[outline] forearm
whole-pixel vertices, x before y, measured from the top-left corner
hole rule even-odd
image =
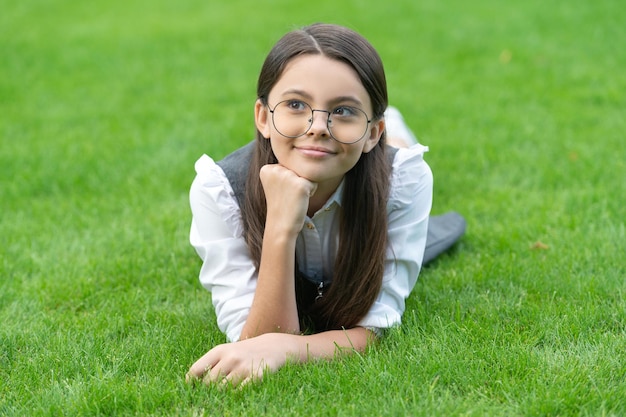
[[[295,281],[294,277],[295,263],[294,257],[295,249],[295,236],[275,231],[271,228],[266,228],[256,290],[250,312],[240,338],[241,340],[270,332],[293,333],[300,333],[295,291]]]
[[[332,359],[339,354],[349,354],[357,352],[363,352],[369,344],[374,341],[376,337],[374,333],[362,327],[357,327],[347,330],[335,330],[309,335],[287,335],[291,340],[289,356],[301,363],[319,359]]]

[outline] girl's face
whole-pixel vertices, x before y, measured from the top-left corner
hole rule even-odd
[[[300,176],[318,184],[318,190],[332,191],[337,188],[343,177],[358,161],[362,153],[368,152],[376,146],[384,129],[384,120],[373,120],[368,124],[364,137],[356,143],[344,144],[333,139],[327,127],[328,113],[315,111],[311,128],[304,135],[294,138],[286,137],[276,130],[270,110],[283,101],[290,100],[290,106],[305,107],[303,103],[308,104],[312,109],[332,111],[343,106],[355,107],[364,111],[367,115],[368,119],[372,117],[372,105],[368,94],[355,72],[348,64],[320,55],[305,55],[295,58],[287,64],[283,73],[270,92],[267,107],[257,100],[255,107],[255,119],[257,127],[264,137],[271,141],[272,149],[280,164],[293,171]]]

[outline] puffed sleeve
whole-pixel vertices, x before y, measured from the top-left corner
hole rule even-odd
[[[405,301],[415,286],[422,262],[425,248],[429,215],[432,204],[433,178],[430,168],[423,157],[428,148],[417,143],[410,148],[398,150],[393,163],[390,196],[387,209],[388,213],[389,244],[382,286],[381,290],[371,309],[359,325],[374,330],[392,327],[400,324],[405,308]]]
[[[190,190],[190,203],[192,214],[192,221],[190,233],[190,241],[203,262],[199,278],[202,285],[211,292],[218,325],[221,331],[225,333],[229,341],[238,340],[249,313],[256,287],[256,271],[244,239],[240,210],[229,182],[221,168],[208,156],[204,155],[195,163],[196,175]]]

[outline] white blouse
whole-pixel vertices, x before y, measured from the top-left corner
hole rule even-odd
[[[203,262],[199,277],[203,286],[212,293],[212,301],[216,312],[218,328],[227,335],[228,341],[237,341],[248,316],[256,288],[257,274],[243,236],[243,228],[239,206],[229,181],[220,167],[208,155],[204,155],[195,163],[196,175],[190,190],[190,203],[193,216],[190,233],[190,241]],[[377,299],[359,325],[373,330],[387,328],[400,324],[406,300],[416,283],[423,257],[427,233],[428,219],[431,207],[433,183],[432,172],[422,156],[429,149],[419,143],[407,149],[399,149],[393,162],[390,195],[387,206],[389,234],[389,241],[382,287]],[[306,217],[304,226],[296,241],[296,255],[301,272],[314,280],[329,279],[332,275],[338,240],[342,183],[330,199],[312,218]]]

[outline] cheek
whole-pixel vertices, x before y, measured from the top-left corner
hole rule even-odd
[[[344,174],[351,170],[359,161],[361,157],[362,153],[359,151],[349,152],[344,154],[343,157],[337,166],[337,169],[343,172]]]
[[[346,170],[346,172],[350,170],[359,162],[360,158],[360,154],[350,161],[350,165],[349,169]]]
[[[270,142],[272,150],[278,161],[281,165],[283,165],[288,162],[287,159],[288,154],[287,149],[287,148],[284,143],[281,143],[281,141],[276,141],[273,139],[268,139]]]
[[[363,154],[363,146],[357,146],[351,148],[346,151],[347,158],[345,159],[348,161],[354,166],[359,160]]]

